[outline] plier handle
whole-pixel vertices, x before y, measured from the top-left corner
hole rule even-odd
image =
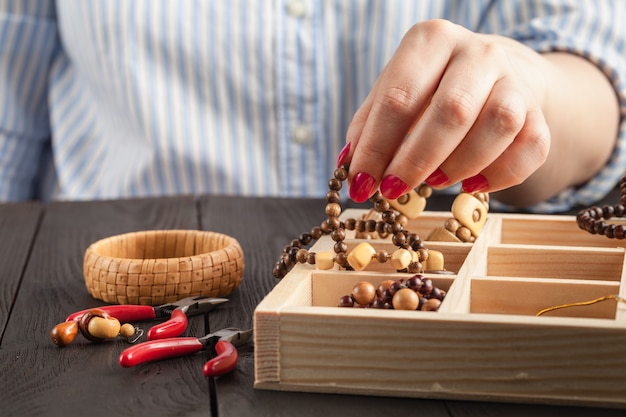
[[[148,340],[155,340],[180,336],[186,330],[188,323],[188,317],[207,313],[213,310],[229,300],[225,298],[219,298],[204,296],[196,296],[184,298],[175,302],[157,306],[137,305],[107,305],[99,308],[118,320],[122,323],[167,318],[167,321],[156,325],[150,328],[147,334]],[[65,321],[79,321],[84,314],[92,309],[87,309],[70,314]]]
[[[127,368],[150,362],[189,355],[207,349],[214,349],[217,355],[205,363],[203,367],[203,374],[208,377],[220,376],[233,370],[238,360],[238,353],[236,348],[248,342],[252,336],[253,330],[241,330],[237,328],[226,328],[200,338],[193,337],[171,338],[144,342],[130,347],[122,352],[119,359],[120,365]]]

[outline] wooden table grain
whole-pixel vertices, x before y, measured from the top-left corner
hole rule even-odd
[[[515,416],[623,416],[624,410],[581,408],[558,406],[444,400],[433,400],[267,391],[254,389],[254,349],[251,343],[239,349],[240,357],[236,370],[216,380],[217,402],[211,403],[207,380],[200,371],[205,359],[202,354],[123,369],[118,364],[119,353],[129,345],[121,340],[98,344],[89,343],[80,336],[69,346],[59,348],[50,343],[49,330],[73,311],[103,305],[87,293],[82,276],[83,253],[89,244],[101,238],[130,231],[177,228],[209,230],[228,234],[240,241],[245,257],[245,273],[241,286],[229,297],[230,301],[210,315],[210,325],[214,329],[230,326],[250,328],[255,307],[277,282],[271,272],[278,255],[288,242],[324,219],[324,200],[198,196],[107,201],[0,204],[0,269],[2,288],[0,295],[0,416],[21,416],[209,416],[213,407],[219,416],[382,416],[415,415],[438,417]],[[198,317],[191,320],[188,333],[202,336],[205,322]],[[451,200],[444,199],[429,205],[429,209],[447,209]],[[383,361],[407,360],[393,356],[379,359]],[[137,323],[147,329],[151,323]]]

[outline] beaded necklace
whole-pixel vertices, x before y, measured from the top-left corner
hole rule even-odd
[[[428,251],[417,234],[405,230],[409,218],[397,211],[392,209],[390,203],[378,191],[369,199],[374,205],[374,209],[381,214],[380,220],[372,219],[367,220],[350,218],[343,221],[339,219],[342,210],[340,204],[340,192],[343,182],[347,179],[349,167],[346,163],[335,170],[334,175],[328,182],[329,190],[326,196],[327,203],[325,210],[327,217],[320,225],[312,228],[310,232],[304,233],[285,247],[273,270],[273,275],[277,278],[282,278],[298,263],[316,264],[320,269],[330,269],[335,263],[346,270],[363,269],[357,253],[351,260],[345,240],[347,230],[359,233],[376,232],[382,237],[391,236],[391,242],[401,250],[390,254],[384,250],[364,255],[383,263],[390,261],[397,270],[402,270],[413,273],[423,273],[422,263],[428,259]],[[324,235],[329,235],[334,242],[334,254],[322,253],[318,254],[303,248]],[[432,189],[424,184],[417,190],[420,196],[427,198],[432,194]],[[398,202],[404,198],[400,197]]]
[[[626,175],[619,180],[620,196],[620,203],[615,205],[594,206],[580,211],[576,217],[576,221],[580,229],[585,230],[589,233],[603,235],[609,238],[622,239],[626,238],[626,224],[609,224],[605,221],[615,217],[620,218],[626,214]]]

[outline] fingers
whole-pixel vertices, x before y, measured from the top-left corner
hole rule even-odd
[[[502,190],[520,184],[541,166],[547,158],[550,148],[550,133],[544,115],[538,108],[527,113],[524,125],[513,141],[496,160],[477,175],[464,180],[462,184],[463,189],[468,192],[495,191]]]
[[[482,142],[482,135],[474,134],[475,140],[468,140],[470,132],[474,130],[483,113],[501,74],[498,66],[484,65],[474,57],[481,57],[484,63],[501,59],[496,52],[488,52],[489,45],[478,44],[465,46],[455,51],[437,88],[419,121],[409,133],[385,171],[381,185],[381,191],[386,198],[398,198],[405,190],[391,182],[387,182],[386,178],[393,178],[396,184],[400,177],[408,187],[415,187],[425,180],[431,172],[438,176],[435,186],[450,185],[459,180],[475,174],[494,160],[504,147],[489,149],[489,142]],[[479,166],[474,158],[471,165],[467,163],[467,155],[473,155],[463,152],[476,150],[482,147],[487,153],[483,155],[484,162]],[[512,140],[522,124],[508,139]],[[454,168],[450,173],[446,168],[450,166]],[[451,157],[449,164],[445,162]]]
[[[502,153],[512,144],[524,126],[529,105],[530,97],[527,93],[519,93],[512,84],[510,78],[506,77],[497,81],[494,85],[476,120],[459,144],[447,157],[444,162],[440,164],[438,173],[444,177],[437,181],[427,179],[431,186],[438,187],[445,187],[476,175],[499,158]],[[396,168],[392,164],[388,169],[392,170]]]
[[[507,49],[498,47],[494,42],[447,22],[431,21],[414,27],[407,34],[360,109],[356,113],[347,133],[348,144],[339,157],[338,163],[350,162],[350,197],[357,202],[364,202],[379,188],[386,198],[395,199],[425,181],[434,187],[445,187],[461,181],[466,191],[494,191],[520,184],[546,160],[550,145],[550,135],[540,107],[528,86],[528,82],[511,67]]]
[[[437,86],[451,54],[450,45],[429,41],[426,32],[417,27],[408,32],[363,105],[357,112],[355,118],[348,129],[347,136],[353,154],[346,156],[350,163],[350,194],[352,199],[358,202],[364,201],[373,194],[379,183],[386,168],[394,157],[406,135],[424,110]],[[420,54],[430,57],[427,61],[418,58]]]

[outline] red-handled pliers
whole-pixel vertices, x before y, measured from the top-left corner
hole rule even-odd
[[[150,362],[189,355],[207,349],[214,349],[217,355],[205,363],[203,367],[203,375],[213,377],[223,375],[233,370],[238,360],[238,353],[236,347],[243,345],[251,339],[253,331],[234,328],[226,328],[200,338],[192,337],[173,338],[144,342],[128,348],[121,353],[119,360],[121,366],[127,368]]]
[[[213,310],[229,300],[225,298],[217,298],[205,296],[196,296],[182,299],[172,303],[157,306],[139,305],[110,305],[97,308],[105,311],[112,317],[116,318],[122,323],[138,321],[143,321],[162,318],[167,318],[167,321],[154,326],[149,329],[147,336],[148,340],[153,340],[169,338],[180,336],[186,329],[188,324],[188,317],[207,313]],[[65,321],[79,321],[83,315],[91,309],[87,309],[70,314]]]

